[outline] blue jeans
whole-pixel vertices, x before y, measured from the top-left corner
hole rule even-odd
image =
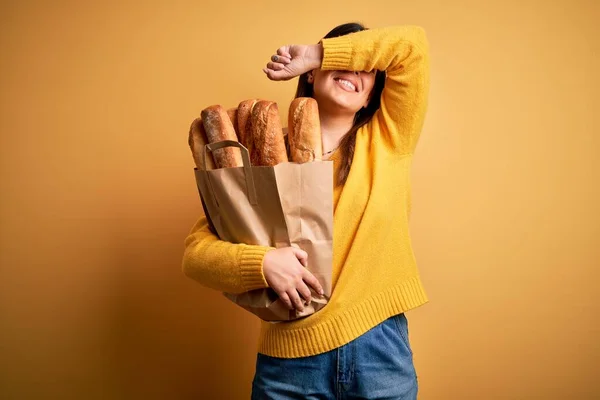
[[[252,386],[252,400],[282,400],[295,399],[326,400],[366,399],[413,400],[417,398],[418,384],[408,337],[408,321],[403,313],[389,318],[354,340],[336,349],[313,356],[297,358],[276,358],[259,353],[257,357],[256,371]]]

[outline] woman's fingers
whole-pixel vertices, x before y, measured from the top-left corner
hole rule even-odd
[[[305,306],[310,303],[311,299],[311,293],[309,289],[304,282],[302,282],[296,286],[298,287],[291,287],[286,291],[281,292],[277,293],[280,298],[286,306],[290,309],[295,309],[299,311],[303,311]]]
[[[303,272],[303,281],[315,290],[319,295],[323,295],[324,293],[322,286],[316,277],[307,269],[306,268]]]
[[[300,248],[292,247],[292,250],[300,263],[306,268],[307,267],[308,259],[308,253]]]
[[[290,54],[278,54],[271,56],[271,61],[277,63],[288,64],[292,61],[291,60],[292,57],[288,55]]]
[[[291,60],[292,58],[290,54],[290,47],[292,46],[287,45],[279,48],[276,53],[277,55],[285,57]]]
[[[279,48],[276,52],[276,56],[280,56],[288,60],[288,62],[291,61],[292,57],[290,53],[290,47],[292,46],[286,45],[288,46],[283,46]],[[280,61],[283,62],[285,61]]]
[[[281,292],[283,293],[278,293],[278,294],[280,298],[283,302],[290,310],[294,308],[294,307],[287,293],[285,292]]]
[[[295,309],[299,311],[303,311],[304,307],[304,302],[301,298],[296,288],[291,288],[287,293]]]
[[[269,62],[266,67],[269,69],[277,71],[279,71],[285,68],[285,65],[281,63]]]
[[[278,81],[287,80],[291,79],[294,76],[291,74],[285,69],[279,71],[271,70],[273,69],[264,68],[263,71],[268,77],[271,80]]]
[[[270,250],[266,253],[263,262],[263,270],[265,278],[269,286],[275,291],[282,301],[290,310],[295,309],[302,312],[311,301],[313,293],[311,288],[322,296],[322,289],[319,282],[307,268],[308,260],[308,254],[304,250],[292,246]],[[266,73],[271,74],[285,71],[274,71],[266,69],[263,69]]]
[[[288,80],[293,77],[287,69],[286,71],[286,66],[291,61],[285,57],[275,55],[271,57],[271,62],[267,63],[266,68],[263,68],[263,72],[272,80],[278,81],[283,80]]]
[[[275,72],[284,70],[286,65],[291,62],[291,56],[287,53],[281,49],[279,49],[278,52],[280,54],[272,55],[270,61],[263,70],[264,73],[268,75],[270,79],[275,80],[282,80],[286,78],[288,74],[279,74],[275,73]]]
[[[312,298],[311,296],[311,292],[310,290],[304,281],[302,281],[297,285],[297,290],[300,295],[306,304],[310,304]]]

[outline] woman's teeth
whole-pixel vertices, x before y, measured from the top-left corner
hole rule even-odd
[[[342,84],[347,87],[353,91],[356,91],[356,87],[350,82],[346,80],[342,79],[337,79],[337,83],[338,81],[341,85]]]

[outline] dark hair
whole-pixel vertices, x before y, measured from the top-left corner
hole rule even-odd
[[[356,113],[353,125],[341,140],[339,148],[342,158],[341,166],[335,183],[342,186],[346,181],[349,174],[355,149],[356,137],[358,129],[369,122],[380,106],[380,98],[384,87],[386,75],[384,71],[376,71],[375,82],[368,105],[360,110]],[[369,29],[358,23],[346,23],[336,27],[324,36],[324,39],[342,36]],[[295,97],[313,97],[313,86],[308,81],[308,72],[300,75],[296,92]]]

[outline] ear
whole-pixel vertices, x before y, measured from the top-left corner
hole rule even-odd
[[[307,79],[308,83],[311,83],[311,85],[314,81],[313,71],[309,71],[311,72],[308,72]]]

